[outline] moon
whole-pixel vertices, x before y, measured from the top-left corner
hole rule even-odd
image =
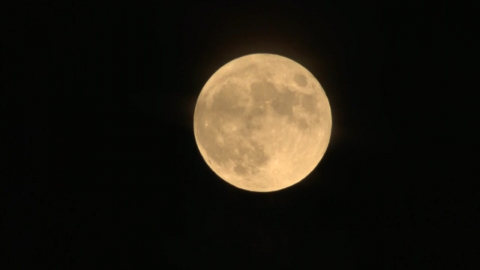
[[[305,68],[291,59],[276,54],[251,54],[230,61],[215,72],[205,84],[198,97],[194,114],[194,136],[201,155],[210,168],[223,180],[238,188],[255,192],[271,192],[287,188],[301,181],[313,171],[324,155],[330,140],[332,125],[331,107],[324,90],[316,78]]]

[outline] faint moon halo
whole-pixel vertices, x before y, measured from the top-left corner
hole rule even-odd
[[[268,192],[280,190],[298,183],[313,171],[323,157],[330,140],[332,125],[331,111],[328,99],[322,87],[315,77],[305,68],[291,59],[276,54],[251,54],[230,61],[215,72],[206,83],[197,100],[194,116],[194,133],[197,145],[202,156],[210,168],[221,178],[232,185],[241,189],[258,192]]]

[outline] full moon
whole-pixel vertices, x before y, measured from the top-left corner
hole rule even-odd
[[[324,155],[330,140],[332,125],[332,119],[330,105],[324,90],[316,78],[305,67],[290,59],[276,54],[251,54],[230,61],[215,72],[205,84],[197,100],[194,115],[194,135],[199,150],[206,163],[219,177],[237,188],[257,192],[268,192],[281,190],[298,183],[313,171]]]

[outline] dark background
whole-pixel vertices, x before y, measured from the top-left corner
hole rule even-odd
[[[463,89],[472,87],[462,77],[470,75],[465,67],[472,55],[465,53],[472,45],[473,17],[466,12],[470,7],[441,2],[429,4],[418,1],[236,1],[114,2],[110,3],[67,1],[63,3],[23,4],[12,1],[2,12],[1,85],[1,116],[5,158],[2,167],[2,261],[10,265],[9,269],[21,269],[34,262],[36,266],[48,265],[50,269],[147,269],[164,266],[168,269],[263,269],[267,267],[287,269],[404,269],[415,264],[428,268],[448,261],[469,268],[459,240],[468,230],[453,230],[458,224],[465,228],[478,228],[478,223],[462,223],[459,217],[474,216],[473,202],[464,195],[476,191],[464,179],[475,170],[475,144],[466,137],[478,121],[478,106],[474,100],[460,104]],[[332,108],[333,128],[330,146],[318,167],[303,182],[284,190],[268,194],[246,192],[230,186],[211,171],[199,153],[193,134],[193,115],[196,99],[206,81],[222,65],[233,59],[251,53],[274,53],[293,59],[311,71],[324,87]]]

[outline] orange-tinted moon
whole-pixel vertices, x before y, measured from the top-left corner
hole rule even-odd
[[[245,190],[260,192],[268,192],[280,190],[296,184],[312,172],[324,155],[330,140],[332,125],[332,118],[329,102],[324,90],[316,78],[304,67],[292,60],[282,56],[271,54],[252,54],[235,59],[218,69],[205,84],[197,100],[194,116],[194,134],[200,153],[210,168],[221,178],[232,185]]]

